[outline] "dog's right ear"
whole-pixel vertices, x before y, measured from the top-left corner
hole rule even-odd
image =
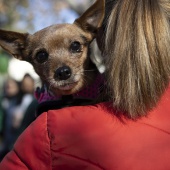
[[[105,12],[105,0],[96,0],[96,2],[81,15],[83,16],[81,16],[77,19],[76,19],[74,23],[80,27],[85,31],[89,32],[93,34],[96,34],[99,27],[100,28],[101,26],[104,18]]]
[[[24,57],[25,59],[24,54],[24,52],[26,45],[27,38],[29,34],[25,33],[26,34],[22,33],[14,32],[10,31],[0,30],[0,46],[5,50],[16,58],[21,60],[25,60]]]

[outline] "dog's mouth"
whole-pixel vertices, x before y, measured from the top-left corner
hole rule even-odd
[[[64,91],[68,91],[74,88],[78,82],[75,82],[71,83],[67,83],[59,86],[58,89]]]
[[[72,76],[70,79],[66,80],[58,81],[53,78],[49,78],[48,82],[47,80],[47,85],[49,86],[49,90],[51,90],[54,94],[59,95],[73,94],[74,93],[78,91],[82,88],[83,82],[82,84],[83,80],[82,82],[82,76],[78,75],[74,75],[76,76]]]

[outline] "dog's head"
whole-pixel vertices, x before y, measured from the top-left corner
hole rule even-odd
[[[8,31],[0,30],[0,46],[11,54],[18,59],[30,62],[33,66],[37,74],[41,77],[42,81],[46,83],[54,94],[58,94],[65,95],[74,93],[78,91],[91,82],[94,78],[95,74],[95,70],[93,64],[91,64],[89,54],[89,46],[92,41],[95,37],[97,33],[98,29],[101,25],[104,17],[104,0],[97,0],[80,18],[76,19],[73,24],[63,24],[53,25],[39,31],[32,35]]]

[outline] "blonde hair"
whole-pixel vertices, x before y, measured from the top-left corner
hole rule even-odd
[[[106,15],[104,24],[106,23],[105,47],[104,54],[107,68],[106,75],[109,95],[116,110],[122,112],[127,116],[133,119],[146,115],[157,103],[167,87],[169,83],[170,67],[170,30],[169,26],[170,8],[170,1],[168,0],[106,0]],[[113,6],[110,8],[110,3]]]

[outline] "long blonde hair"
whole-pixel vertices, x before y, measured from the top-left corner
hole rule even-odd
[[[106,75],[109,93],[114,108],[118,111],[120,111],[130,118],[135,119],[146,114],[156,105],[169,83],[170,67],[170,26],[169,22],[170,12],[170,0],[106,0],[106,13],[104,27],[106,23],[105,43],[104,58],[105,56],[107,70]]]

